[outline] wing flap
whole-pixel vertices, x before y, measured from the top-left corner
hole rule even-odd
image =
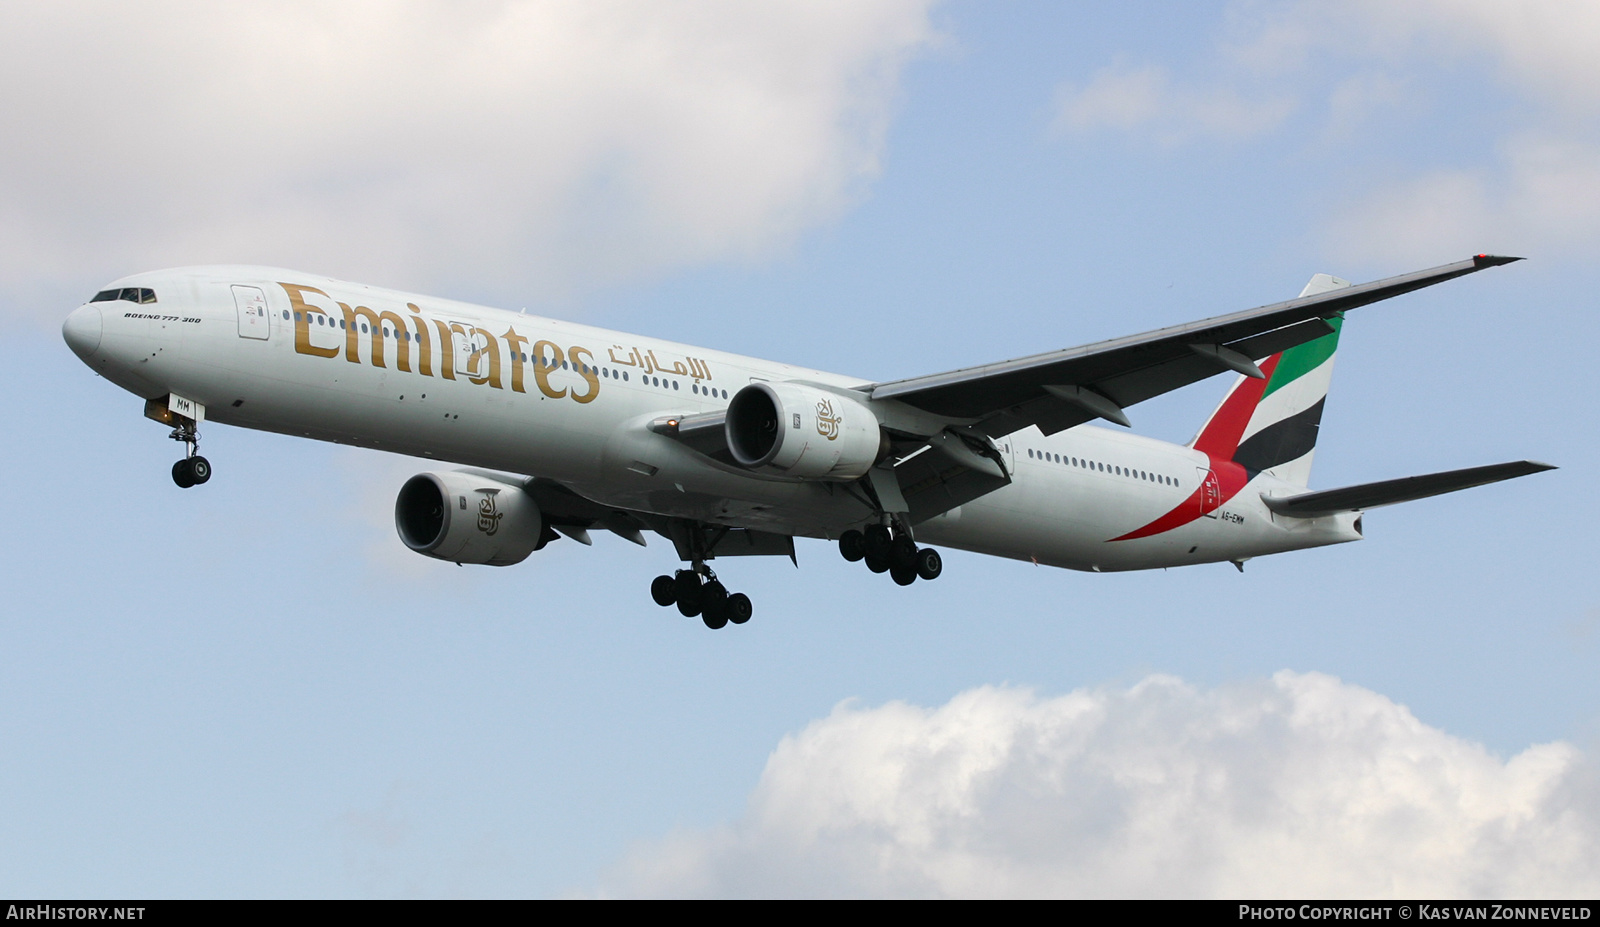
[[[1409,477],[1282,497],[1263,496],[1262,501],[1277,515],[1297,518],[1312,518],[1406,502],[1457,491],[1554,469],[1554,465],[1533,461],[1519,461]]]

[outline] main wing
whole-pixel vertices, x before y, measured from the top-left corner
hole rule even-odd
[[[1033,425],[1048,435],[1099,417],[1126,425],[1125,407],[1229,370],[1261,376],[1252,361],[1318,338],[1332,330],[1326,320],[1346,311],[1482,270],[1516,261],[1521,258],[1480,254],[1470,259],[1429,269],[1136,335],[944,373],[873,384],[861,388],[873,401],[894,400],[997,438]]]

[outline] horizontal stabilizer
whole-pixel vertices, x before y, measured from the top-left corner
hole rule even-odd
[[[1461,490],[1553,469],[1553,465],[1532,461],[1518,461],[1410,477],[1276,498],[1263,496],[1263,502],[1276,514],[1289,517],[1312,518],[1410,501]]]

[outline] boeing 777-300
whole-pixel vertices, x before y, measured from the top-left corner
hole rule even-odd
[[[211,266],[142,273],[113,282],[68,316],[62,332],[71,349],[96,372],[144,400],[144,411],[186,447],[171,476],[183,488],[207,482],[212,466],[197,450],[202,422],[216,422],[428,458],[462,466],[416,474],[398,492],[394,516],[400,539],[414,552],[460,564],[512,565],[562,537],[586,544],[601,529],[644,546],[646,530],[670,540],[686,568],[652,581],[652,598],[716,629],[751,618],[751,600],[724,587],[709,564],[719,556],[793,555],[796,536],[834,540],[843,556],[904,585],[940,576],[942,546],[1095,573],[1227,562],[1360,539],[1364,510],[1552,469],[1522,460],[1328,490],[1309,490],[1311,464],[1341,325],[1352,309],[1518,259],[1479,254],[1464,261],[1360,285],[1318,273],[1297,299],[1108,341],[902,380],[877,382],[645,337],[267,267]],[[1125,409],[1137,403],[1220,373],[1238,380],[1189,445],[1134,436]]]

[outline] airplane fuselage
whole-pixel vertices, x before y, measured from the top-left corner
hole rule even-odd
[[[271,268],[228,265],[137,274],[112,286],[153,293],[153,303],[118,297],[86,303],[64,328],[72,348],[99,374],[150,401],[176,395],[203,404],[205,420],[554,480],[606,507],[795,536],[833,538],[869,522],[874,512],[841,483],[760,474],[707,456],[648,427],[664,416],[684,417],[725,409],[738,390],[754,382],[796,381],[845,392],[869,381],[674,342]],[[1357,512],[1314,518],[1277,518],[1261,496],[1298,491],[1266,474],[1250,472],[1191,448],[1082,424],[1047,437],[1031,427],[995,441],[1011,483],[915,526],[918,541],[1078,570],[1114,571],[1227,561],[1359,539]]]

